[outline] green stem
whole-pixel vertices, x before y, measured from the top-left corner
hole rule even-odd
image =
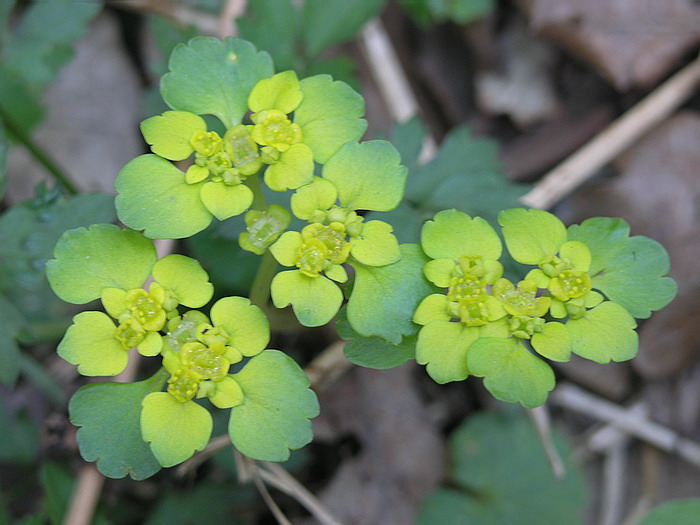
[[[252,209],[260,210],[264,210],[267,206],[265,197],[261,186],[259,180],[260,174],[250,178],[246,181],[249,187],[253,191],[254,199],[253,197]]]
[[[250,295],[251,303],[259,307],[265,312],[269,300],[270,292],[270,284],[276,272],[278,264],[271,252],[268,249],[262,257],[262,258],[252,285]]]
[[[32,155],[54,178],[58,183],[62,185],[67,192],[72,195],[77,195],[78,191],[68,178],[62,171],[34,142],[29,135],[24,132],[20,126],[16,125],[5,111],[0,106],[0,120],[4,126],[16,140],[23,144]]]

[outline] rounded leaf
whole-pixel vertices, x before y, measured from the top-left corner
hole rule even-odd
[[[518,402],[527,408],[534,408],[541,405],[546,401],[548,394],[555,386],[555,376],[550,366],[540,359],[525,349],[518,338],[500,338],[484,337],[475,342],[470,349],[467,360],[470,371],[475,376],[484,377],[484,385],[497,399],[507,402]]]
[[[140,156],[132,160],[119,172],[115,184],[115,188],[118,194],[115,200],[118,218],[126,225],[137,230],[143,230],[146,236],[152,238],[182,238],[191,236],[205,229],[211,222],[212,214],[203,204],[200,197],[200,189],[203,183],[189,184],[185,183],[185,174],[168,161],[158,156],[149,154]]]
[[[271,76],[274,72],[271,58],[266,52],[258,52],[251,43],[239,39],[227,38],[223,40],[211,37],[195,37],[186,44],[178,44],[171,54],[168,65],[170,72],[164,75],[161,80],[160,90],[164,100],[173,109],[189,111],[198,115],[209,114],[215,115],[228,127],[239,124],[248,109],[247,102],[249,94],[258,81]]]
[[[84,304],[100,297],[104,288],[114,287],[126,290],[141,287],[149,275],[157,256],[152,242],[137,232],[123,229],[111,224],[96,224],[87,228],[78,228],[65,232],[58,242],[54,251],[54,259],[48,261],[46,265],[47,278],[54,292],[65,301],[76,304]]]
[[[393,234],[393,227],[387,223],[382,221],[375,220],[364,223],[360,236],[350,239],[352,246],[351,255],[361,263],[370,266],[383,266],[397,262],[401,256],[398,240]]]
[[[213,427],[213,421],[210,414],[206,409],[192,401],[182,403],[166,392],[154,392],[144,398],[140,421],[143,439],[150,443],[151,451],[162,466],[169,467],[180,463],[192,456],[194,452],[205,448],[210,438]]]
[[[546,324],[541,332],[533,334],[531,341],[532,346],[540,355],[551,360],[559,362],[568,362],[571,358],[572,343],[569,331],[565,325],[557,322],[551,322]]]
[[[412,319],[416,324],[425,325],[435,320],[448,321],[452,318],[448,312],[448,300],[446,295],[442,294],[431,294],[423,299],[416,310]]]
[[[400,164],[401,160],[398,152],[390,142],[378,140],[359,143],[347,143],[324,165],[321,175],[336,186],[341,206],[355,210],[389,211],[397,207],[403,197],[408,169]]]
[[[315,162],[325,164],[345,143],[357,141],[361,138],[367,127],[367,122],[361,118],[365,109],[363,98],[345,83],[333,80],[329,75],[317,75],[301,80],[300,85],[303,95],[303,100],[295,112],[294,121],[301,126],[305,143],[312,149]]]
[[[205,183],[201,188],[200,198],[203,204],[216,218],[222,221],[234,216],[240,215],[250,207],[253,201],[253,194],[250,188],[242,184],[230,186],[220,182],[210,182]]]
[[[286,114],[292,113],[299,105],[303,97],[295,71],[285,71],[276,74],[272,77],[260,80],[255,86],[251,92],[248,99],[248,106],[253,113],[273,109],[279,110]]]
[[[333,183],[321,178],[315,177],[312,182],[301,187],[291,196],[291,209],[295,216],[304,220],[309,220],[317,214],[327,210],[337,201],[337,191]]]
[[[336,315],[343,301],[343,294],[339,287],[332,281],[323,276],[309,277],[296,270],[279,272],[273,279],[271,286],[271,295],[274,305],[278,308],[283,308],[291,304],[297,318],[302,325],[311,327],[325,325]]]
[[[524,264],[538,265],[547,256],[555,255],[567,238],[566,226],[555,216],[545,211],[534,209],[514,208],[501,211],[498,216],[498,221],[503,227],[503,233],[508,250],[511,255],[515,260]]]
[[[264,174],[264,180],[266,185],[274,191],[282,192],[288,189],[295,189],[311,182],[313,178],[314,165],[312,153],[308,146],[303,143],[299,143],[291,146],[288,150],[281,154],[279,160],[267,168]]]
[[[229,336],[229,345],[233,346],[245,356],[252,356],[260,353],[268,344],[270,337],[269,322],[261,309],[251,303],[249,299],[242,297],[226,297],[217,301],[212,307],[210,314],[211,319],[214,326],[223,328]]]
[[[441,384],[453,381],[458,381],[466,379],[470,372],[467,362],[467,355],[471,345],[479,338],[479,328],[466,326],[462,323],[454,323],[443,320],[436,320],[430,322],[420,330],[416,347],[416,360],[419,364],[428,365],[426,369],[431,378]]]
[[[176,254],[171,254],[157,261],[153,268],[153,274],[154,280],[174,295],[179,303],[191,308],[200,308],[209,302],[213,296],[214,290],[207,273],[195,259]]]
[[[128,352],[115,336],[116,327],[112,319],[102,312],[87,311],[77,314],[73,319],[73,323],[66,332],[57,349],[58,355],[68,362],[78,367],[78,372],[86,376],[114,376],[122,372],[126,367],[128,360]]]
[[[603,364],[613,361],[618,362],[631,359],[636,355],[638,347],[638,336],[635,330],[637,323],[627,310],[618,304],[607,300],[586,313],[582,318],[569,320],[566,325],[572,340],[572,351],[576,354],[587,359]]]
[[[302,238],[300,233],[295,231],[288,231],[281,235],[281,237],[270,247],[270,251],[278,262],[284,266],[292,267],[296,265],[298,254],[298,250],[302,243]]]
[[[451,259],[456,260],[465,255],[473,257],[481,257],[487,260],[498,260],[502,252],[501,242],[495,230],[483,219],[479,217],[472,218],[468,215],[460,211],[453,209],[438,212],[432,221],[427,221],[422,228],[421,237],[421,244],[426,254],[433,259]]]
[[[140,125],[141,131],[146,141],[151,147],[152,152],[169,160],[178,161],[188,158],[194,150],[190,141],[196,131],[207,131],[206,123],[200,116],[184,111],[166,111],[165,113],[144,120]]]

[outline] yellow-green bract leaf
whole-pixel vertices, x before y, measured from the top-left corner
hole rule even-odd
[[[304,373],[292,359],[281,352],[274,350],[266,350],[249,361],[241,371],[234,375],[244,394],[244,403],[232,409],[229,424],[229,433],[234,446],[242,453],[254,459],[268,461],[284,461],[288,459],[290,450],[296,450],[310,442],[313,436],[311,424],[309,419],[317,416],[319,412],[318,401],[314,392],[309,389],[310,382]]]
[[[242,184],[230,186],[220,182],[214,182],[210,181],[205,183],[201,187],[200,197],[202,202],[208,211],[212,213],[216,218],[222,221],[234,216],[240,215],[250,207],[253,201],[253,194],[251,189]]]
[[[153,276],[155,281],[175,295],[179,303],[191,308],[200,308],[209,302],[213,295],[214,289],[206,272],[197,260],[177,254],[171,254],[157,261],[153,268]]]
[[[367,127],[367,122],[360,118],[364,113],[364,99],[345,83],[333,80],[329,75],[317,75],[302,80],[300,86],[304,97],[294,116],[294,122],[301,126],[303,135],[303,140],[311,149],[317,163],[324,164],[346,143],[360,140]]]
[[[422,327],[419,333],[416,348],[416,361],[420,364],[427,365],[426,369],[429,375],[438,383],[444,383],[463,380],[469,376],[469,369],[467,363],[468,348],[479,338],[479,328],[466,326],[462,323],[455,323],[443,320],[435,320]]]
[[[357,262],[351,263],[356,273],[356,280],[347,306],[347,316],[352,328],[364,337],[379,336],[394,344],[399,344],[403,337],[417,332],[418,326],[412,322],[413,313],[423,298],[437,291],[424,277],[422,269],[428,259],[417,244],[406,244],[400,246],[401,258],[397,263],[380,267],[365,266]]]
[[[421,325],[426,325],[432,321],[438,320],[447,321],[451,320],[451,316],[448,312],[448,300],[446,294],[431,294],[423,299],[416,310],[413,317],[414,322]]]
[[[299,188],[291,197],[291,209],[295,216],[304,220],[309,220],[316,214],[327,210],[337,201],[337,191],[333,183],[321,178],[315,177],[312,182]]]
[[[113,376],[122,372],[126,367],[128,360],[128,353],[119,340],[115,337],[116,327],[112,319],[102,312],[89,311],[80,313],[73,318],[73,324],[68,329],[57,349],[58,354],[65,360],[70,363],[78,366],[78,371],[84,376]]]
[[[518,402],[528,408],[534,408],[541,405],[546,401],[548,394],[555,386],[555,378],[551,367],[525,349],[518,338],[497,338],[485,337],[477,340],[470,348],[467,359],[469,369],[474,376],[484,377],[484,386],[498,399],[507,402]]]
[[[557,253],[562,245],[567,239],[566,229],[563,223],[555,216],[545,211],[533,209],[514,208],[501,211],[498,216],[498,221],[503,227],[503,233],[507,247],[511,255],[516,261],[526,264],[537,265],[546,257]]]
[[[300,143],[291,146],[286,152],[282,153],[279,160],[275,163],[267,167],[264,177],[265,184],[274,191],[285,191],[288,189],[295,189],[311,182],[313,178],[313,172],[314,166],[312,152],[306,144]]]
[[[538,353],[544,357],[554,361],[563,362],[569,361],[571,357],[572,345],[570,334],[566,326],[557,322],[551,322],[545,324],[542,332],[536,333],[532,336],[531,341],[532,346]]]
[[[363,226],[360,236],[350,240],[353,246],[350,254],[361,263],[370,266],[383,266],[397,262],[401,257],[398,240],[393,234],[393,227],[385,222],[376,220],[367,222]]]
[[[649,238],[641,236],[629,237],[629,225],[622,219],[596,217],[589,219],[578,225],[573,225],[568,229],[569,238],[585,243],[591,252],[592,260],[589,273],[592,277],[593,288],[600,290],[612,301],[621,305],[637,318],[648,318],[652,311],[657,311],[665,306],[675,297],[677,290],[676,284],[671,278],[663,277],[669,270],[669,259],[665,249],[657,242]]]
[[[302,238],[300,233],[295,231],[288,231],[281,235],[281,237],[269,248],[275,258],[281,265],[290,267],[295,266],[298,254],[298,250],[302,243]]]
[[[427,279],[438,287],[445,288],[449,286],[456,265],[454,260],[450,258],[451,259],[437,259],[429,261],[425,266],[423,270]]]
[[[434,259],[451,259],[456,260],[465,255],[491,260],[498,260],[502,252],[501,241],[493,228],[483,219],[479,217],[472,218],[464,213],[453,209],[438,212],[432,221],[428,221],[424,224],[421,234],[421,242],[423,249],[428,256]]]
[[[142,439],[140,420],[143,398],[149,394],[160,390],[167,379],[167,373],[162,369],[147,380],[134,383],[102,383],[85,386],[76,392],[69,403],[70,421],[79,428],[76,435],[81,454],[86,461],[97,461],[97,468],[104,475],[113,478],[122,478],[128,474],[135,480],[143,480],[156,473],[161,468],[146,442]]]
[[[140,127],[146,142],[151,145],[151,150],[156,154],[170,160],[179,161],[187,158],[195,151],[190,141],[194,133],[199,130],[206,131],[206,123],[202,118],[190,112],[178,111],[167,111],[161,115],[156,116],[143,120]]]
[[[257,51],[253,45],[246,41],[230,38],[223,40],[207,37],[197,37],[190,40],[187,45],[182,44],[175,47],[168,64],[170,72],[162,77],[160,89],[164,100],[173,109],[188,111],[199,115],[208,114],[216,115],[228,127],[239,124],[248,109],[247,105],[248,95],[259,80],[272,76],[273,68],[271,59],[267,53]]]
[[[131,161],[119,172],[115,184],[115,188],[118,194],[115,203],[119,219],[128,226],[138,230],[143,230],[146,236],[152,238],[182,238],[191,236],[205,229],[211,222],[212,214],[203,204],[200,197],[200,189],[203,183],[189,184],[185,183],[185,174],[168,161],[155,155],[148,154],[137,157]]]
[[[636,355],[638,347],[638,337],[636,331],[636,322],[626,309],[614,302],[606,301],[586,313],[582,318],[568,321],[566,325],[571,337],[572,351],[576,354],[587,359],[603,364],[628,360]]]
[[[274,305],[278,308],[283,308],[291,304],[297,318],[302,325],[311,327],[325,325],[334,317],[341,305],[343,298],[342,290],[332,281],[323,276],[309,277],[296,270],[279,272],[273,279],[271,286],[271,295]]]
[[[579,241],[568,241],[563,244],[560,249],[560,257],[570,259],[573,265],[572,270],[586,272],[590,269],[591,259],[590,251],[586,245]]]
[[[360,209],[364,210],[387,211],[394,209],[403,198],[407,171],[407,167],[400,165],[400,155],[390,142],[376,140],[359,143],[349,143],[343,146],[327,163],[323,168],[322,175],[336,186],[340,205],[355,210]]]
[[[157,256],[153,243],[137,232],[123,229],[111,224],[96,224],[87,228],[78,228],[65,232],[58,242],[54,251],[54,259],[49,260],[46,265],[47,277],[54,292],[65,301],[76,304],[84,304],[100,297],[103,289],[107,287],[113,287],[127,290],[141,287],[150,273]]]
[[[255,86],[251,92],[248,101],[248,105],[253,114],[264,110],[275,109],[279,110],[286,114],[292,113],[299,105],[303,97],[295,71],[285,71],[276,74],[270,78],[260,80]]]
[[[261,309],[251,303],[249,299],[242,297],[228,297],[218,300],[213,306],[210,313],[213,324],[217,327],[222,327],[227,333],[229,337],[229,345],[233,346],[245,356],[253,356],[260,353],[268,344],[270,336],[269,322]]]
[[[208,442],[213,428],[213,421],[211,415],[206,409],[192,401],[181,403],[167,392],[154,392],[144,398],[140,421],[143,439],[150,444],[151,450],[160,464],[165,467],[170,467],[184,461],[193,455],[195,451],[204,449]]]

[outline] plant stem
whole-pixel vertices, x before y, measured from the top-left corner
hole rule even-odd
[[[259,307],[265,312],[268,303],[270,292],[270,284],[277,270],[277,262],[269,250],[263,255],[251,288],[250,297],[251,303]]]
[[[246,180],[248,187],[253,191],[254,197],[252,205],[252,208],[258,210],[264,210],[267,206],[265,197],[261,186],[259,180],[260,175],[259,174]]]
[[[78,195],[78,190],[52,159],[51,159],[38,147],[28,134],[26,134],[22,128],[15,123],[4,110],[0,106],[0,120],[2,124],[10,133],[17,140],[25,146],[30,153],[54,178],[70,195]]]

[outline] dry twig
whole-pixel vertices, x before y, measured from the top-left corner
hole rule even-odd
[[[543,177],[530,192],[521,198],[522,203],[535,208],[546,209],[551,207],[616,157],[645,134],[669,116],[695,92],[700,80],[700,56],[665,82],[589,142]]]

